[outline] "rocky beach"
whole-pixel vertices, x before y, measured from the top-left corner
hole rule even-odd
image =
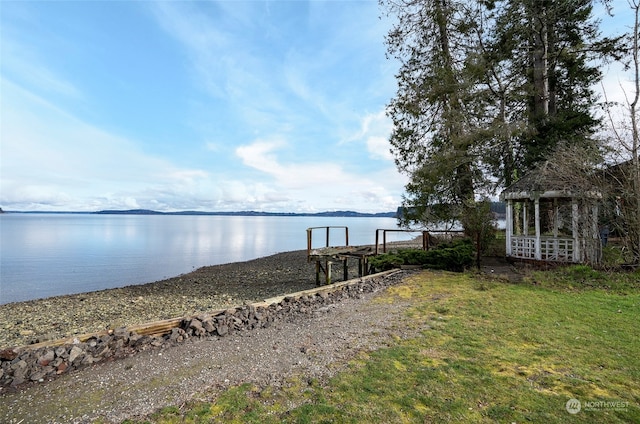
[[[156,282],[70,295],[59,296],[0,305],[0,349],[74,337],[80,335],[167,319],[193,315],[203,312],[224,309],[316,287],[315,262],[308,262],[306,249],[280,253],[248,261],[202,267],[192,272]],[[386,243],[389,249],[420,248],[422,244],[421,236],[411,240]],[[358,260],[348,259],[348,279],[358,277]],[[342,264],[335,264],[332,273],[332,282],[344,281]]]
[[[0,349],[71,337],[78,335],[171,318],[197,314],[201,312],[226,308],[315,287],[315,265],[307,261],[306,250],[281,253],[249,261],[200,268],[192,272],[161,281],[93,292],[61,296],[0,305]],[[336,272],[335,277],[342,277],[342,272]],[[351,266],[352,271],[357,272],[357,267]]]
[[[141,418],[166,405],[182,405],[189,400],[214,397],[226,387],[250,381],[262,385],[280,386],[294,373],[325,378],[340,369],[345,360],[361,349],[375,349],[400,334],[404,337],[413,331],[398,322],[404,302],[375,302],[376,294],[404,279],[407,271],[378,274],[328,286],[316,294],[314,263],[308,263],[305,251],[283,253],[246,262],[208,267],[174,278],[144,285],[3,305],[1,311],[4,344],[19,345],[50,337],[56,339],[122,325],[128,325],[196,313],[208,322],[183,321],[185,331],[178,329],[162,340],[119,333],[122,327],[116,328],[114,335],[60,348],[33,351],[39,364],[51,369],[50,356],[72,366],[41,378],[31,377],[22,385],[0,388],[0,422],[19,423],[28,418],[34,422],[117,422],[134,417]],[[94,364],[89,351],[116,348],[109,359]],[[268,307],[256,309],[250,302],[271,297],[283,299]],[[29,359],[23,355],[11,361],[11,370],[20,371]],[[214,318],[200,311],[227,308]],[[199,326],[216,325],[209,333]],[[292,297],[279,295],[306,290]],[[221,332],[220,320],[230,325]],[[350,266],[354,273],[358,266]]]

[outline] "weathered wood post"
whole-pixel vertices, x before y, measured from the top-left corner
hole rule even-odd
[[[315,273],[316,271],[316,286],[319,286],[320,284],[320,271],[321,267],[320,262],[319,260],[316,260]]]
[[[347,264],[348,259],[344,257],[343,262],[343,280],[346,281],[348,280],[348,262]]]

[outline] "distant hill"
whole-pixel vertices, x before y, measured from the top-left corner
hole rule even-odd
[[[162,212],[144,209],[132,209],[130,210],[104,210],[93,213],[98,214],[145,215],[200,215],[223,216],[305,216],[328,217],[385,217],[396,218],[396,212],[367,213],[363,213],[351,211],[337,211],[313,213],[299,213],[277,212],[245,211],[217,212],[188,211],[170,212]]]
[[[118,214],[139,215],[161,215],[165,213],[156,211],[144,209],[132,209],[130,210],[104,210],[93,213],[98,214]]]

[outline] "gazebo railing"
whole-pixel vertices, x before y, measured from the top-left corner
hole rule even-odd
[[[511,256],[516,258],[527,259],[534,259],[563,262],[574,262],[575,241],[571,238],[541,237],[540,244],[540,258],[536,257],[536,236],[511,236]]]
[[[541,240],[541,256],[543,260],[563,262],[574,262],[574,249],[575,241],[571,238],[563,238],[543,237]]]
[[[511,236],[511,256],[513,257],[525,259],[535,259],[535,237],[527,236]]]

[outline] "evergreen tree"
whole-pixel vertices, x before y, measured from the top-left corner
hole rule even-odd
[[[615,43],[599,39],[597,23],[591,19],[592,7],[591,0],[470,0],[380,0],[388,12],[398,18],[387,38],[388,52],[400,61],[397,96],[388,105],[388,115],[393,119],[394,129],[390,140],[398,169],[412,177],[406,188],[404,223],[441,221],[445,218],[457,219],[469,200],[480,194],[490,194],[501,186],[509,185],[560,145],[589,145],[598,123],[592,112],[596,99],[592,87],[602,76],[593,63],[595,56],[610,53]]]
[[[503,12],[496,25],[496,39],[502,41],[503,57],[510,57],[515,70],[520,70],[522,83],[517,88],[526,103],[520,110],[522,114],[519,119],[528,123],[527,131],[519,135],[518,150],[514,152],[517,162],[516,168],[525,171],[544,159],[561,143],[587,145],[592,143],[592,136],[600,122],[594,116],[593,107],[597,101],[592,87],[603,77],[592,60],[602,52],[605,44],[599,40],[598,23],[592,19],[592,0],[518,0],[502,2]]]
[[[455,215],[452,210],[474,197],[478,170],[475,164],[473,148],[476,123],[472,112],[478,77],[465,60],[475,48],[472,35],[474,19],[470,19],[469,14],[477,12],[466,6],[466,2],[451,0],[421,1],[408,0],[388,3],[388,12],[398,15],[398,21],[387,37],[388,52],[401,61],[401,67],[397,76],[399,92],[389,105],[388,112],[394,123],[394,130],[390,140],[398,169],[411,175],[411,182],[407,186],[406,206],[412,206],[404,212],[405,222],[418,221],[438,221],[429,205],[437,205],[447,209],[445,216]],[[430,211],[430,216],[424,216]]]

